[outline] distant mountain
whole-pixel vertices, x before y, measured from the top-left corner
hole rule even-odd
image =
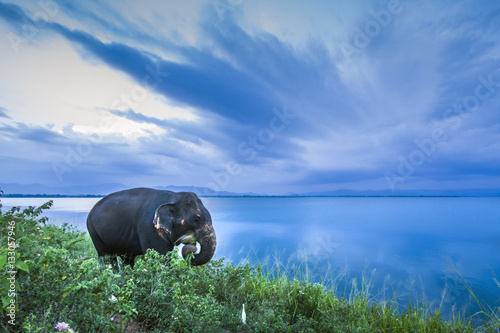
[[[59,187],[40,184],[18,184],[0,183],[0,189],[4,191],[4,196],[103,196],[110,193],[130,188],[123,184],[117,183],[108,183],[96,185],[70,186],[63,186]],[[375,197],[398,196],[460,196],[471,197],[475,196],[500,197],[500,189],[477,189],[455,190],[398,190],[394,191],[388,190],[354,190],[340,189],[336,191],[296,193],[288,193],[283,196],[303,196],[312,197],[316,196],[331,197]],[[156,189],[167,190],[178,192],[193,192],[200,196],[264,196],[266,195],[249,192],[245,193],[240,193],[225,191],[216,191],[207,187],[181,186],[170,185],[166,186],[157,186]]]
[[[262,196],[253,192],[240,193],[224,191],[216,191],[206,187],[184,186],[180,186],[171,185],[167,186],[158,186],[154,188],[164,190],[169,190],[175,192],[192,192],[200,196]]]
[[[4,183],[0,185],[0,189],[4,192],[3,196],[77,196],[103,196],[113,192],[131,188],[119,183],[108,183],[96,185],[72,186],[67,186],[57,187],[40,184],[14,184]],[[168,186],[157,186],[156,189],[167,190],[178,192],[186,191],[195,193],[199,196],[258,196],[258,194],[252,193],[239,193],[224,191],[215,191],[207,187],[179,186],[170,185]]]

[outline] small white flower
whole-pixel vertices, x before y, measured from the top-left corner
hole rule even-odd
[[[115,303],[117,300],[117,298],[113,295],[112,294],[111,298],[107,299],[112,303]]]

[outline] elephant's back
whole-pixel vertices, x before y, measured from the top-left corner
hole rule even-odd
[[[146,188],[133,188],[135,189],[125,190],[109,194],[97,202],[91,210],[89,214],[87,223],[93,223],[95,227],[101,226],[105,224],[118,224],[124,227],[128,225],[135,225],[141,222],[152,221],[156,208],[165,202],[171,196],[172,192],[168,191],[162,191]]]

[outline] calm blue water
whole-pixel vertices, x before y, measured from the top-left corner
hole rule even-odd
[[[500,288],[495,284],[493,271],[500,275],[500,198],[279,198],[258,197],[254,198],[201,198],[211,213],[218,243],[216,258],[225,257],[237,264],[263,262],[269,269],[294,274],[294,269],[299,267],[297,274],[302,278],[306,277],[312,281],[323,281],[326,285],[336,287],[338,292],[348,297],[354,278],[360,290],[362,278],[371,298],[381,301],[393,301],[403,305],[408,304],[408,296],[414,302],[425,302],[441,309],[441,313],[475,309],[474,303],[470,304],[470,296],[454,268],[458,269],[474,290],[479,299],[493,307],[500,306]],[[88,212],[99,198],[55,198],[53,207],[45,213],[55,225],[67,222],[86,230],[85,220]],[[12,205],[39,205],[49,199],[43,198],[1,198],[5,209]]]

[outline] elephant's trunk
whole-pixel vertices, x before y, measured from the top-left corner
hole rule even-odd
[[[199,253],[194,255],[192,263],[194,265],[202,265],[210,261],[213,256],[215,252],[216,244],[216,237],[214,229],[211,224],[206,224],[203,228],[199,229],[195,232],[195,236],[201,248]]]

